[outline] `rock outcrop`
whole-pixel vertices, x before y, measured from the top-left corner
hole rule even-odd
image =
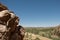
[[[24,28],[20,25],[19,24],[19,17],[14,14],[14,12],[10,11],[6,6],[0,3],[0,40],[23,40],[24,36]]]

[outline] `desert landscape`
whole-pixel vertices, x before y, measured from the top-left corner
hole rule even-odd
[[[24,40],[60,40],[60,25],[53,27],[26,27],[25,30],[26,31]]]
[[[60,0],[0,0],[0,40],[60,40]]]

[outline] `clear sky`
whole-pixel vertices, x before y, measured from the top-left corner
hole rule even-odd
[[[60,23],[60,0],[0,0],[0,2],[1,2],[7,6],[10,10],[14,11],[17,16],[19,16],[20,20],[20,24],[23,26],[30,27],[42,27],[40,26],[44,27],[48,26],[46,27],[50,26],[59,25]]]

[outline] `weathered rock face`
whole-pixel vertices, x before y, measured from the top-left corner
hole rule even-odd
[[[7,10],[9,9],[4,5],[0,3],[0,11]]]
[[[24,36],[24,28],[21,26],[19,25],[18,27],[19,21],[19,17],[14,14],[14,12],[10,11],[9,10],[7,7],[2,4],[0,4],[0,40],[23,40]]]
[[[56,35],[60,37],[60,25],[59,25],[55,27],[53,31],[52,30],[53,35]]]
[[[23,40],[24,37],[24,34],[23,33],[24,33],[24,28],[22,26],[19,26],[15,29],[15,31],[10,34],[11,35],[9,38],[10,38],[9,40]],[[22,32],[21,32],[21,29],[22,29]],[[21,34],[22,33],[22,34]],[[20,36],[19,36],[20,35]]]

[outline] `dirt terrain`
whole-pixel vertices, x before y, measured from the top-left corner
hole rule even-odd
[[[25,36],[25,40],[32,40],[30,39],[34,40],[38,39],[37,38],[41,40],[51,40],[53,39],[49,39],[49,38],[38,35],[30,33],[27,33],[26,31]]]

